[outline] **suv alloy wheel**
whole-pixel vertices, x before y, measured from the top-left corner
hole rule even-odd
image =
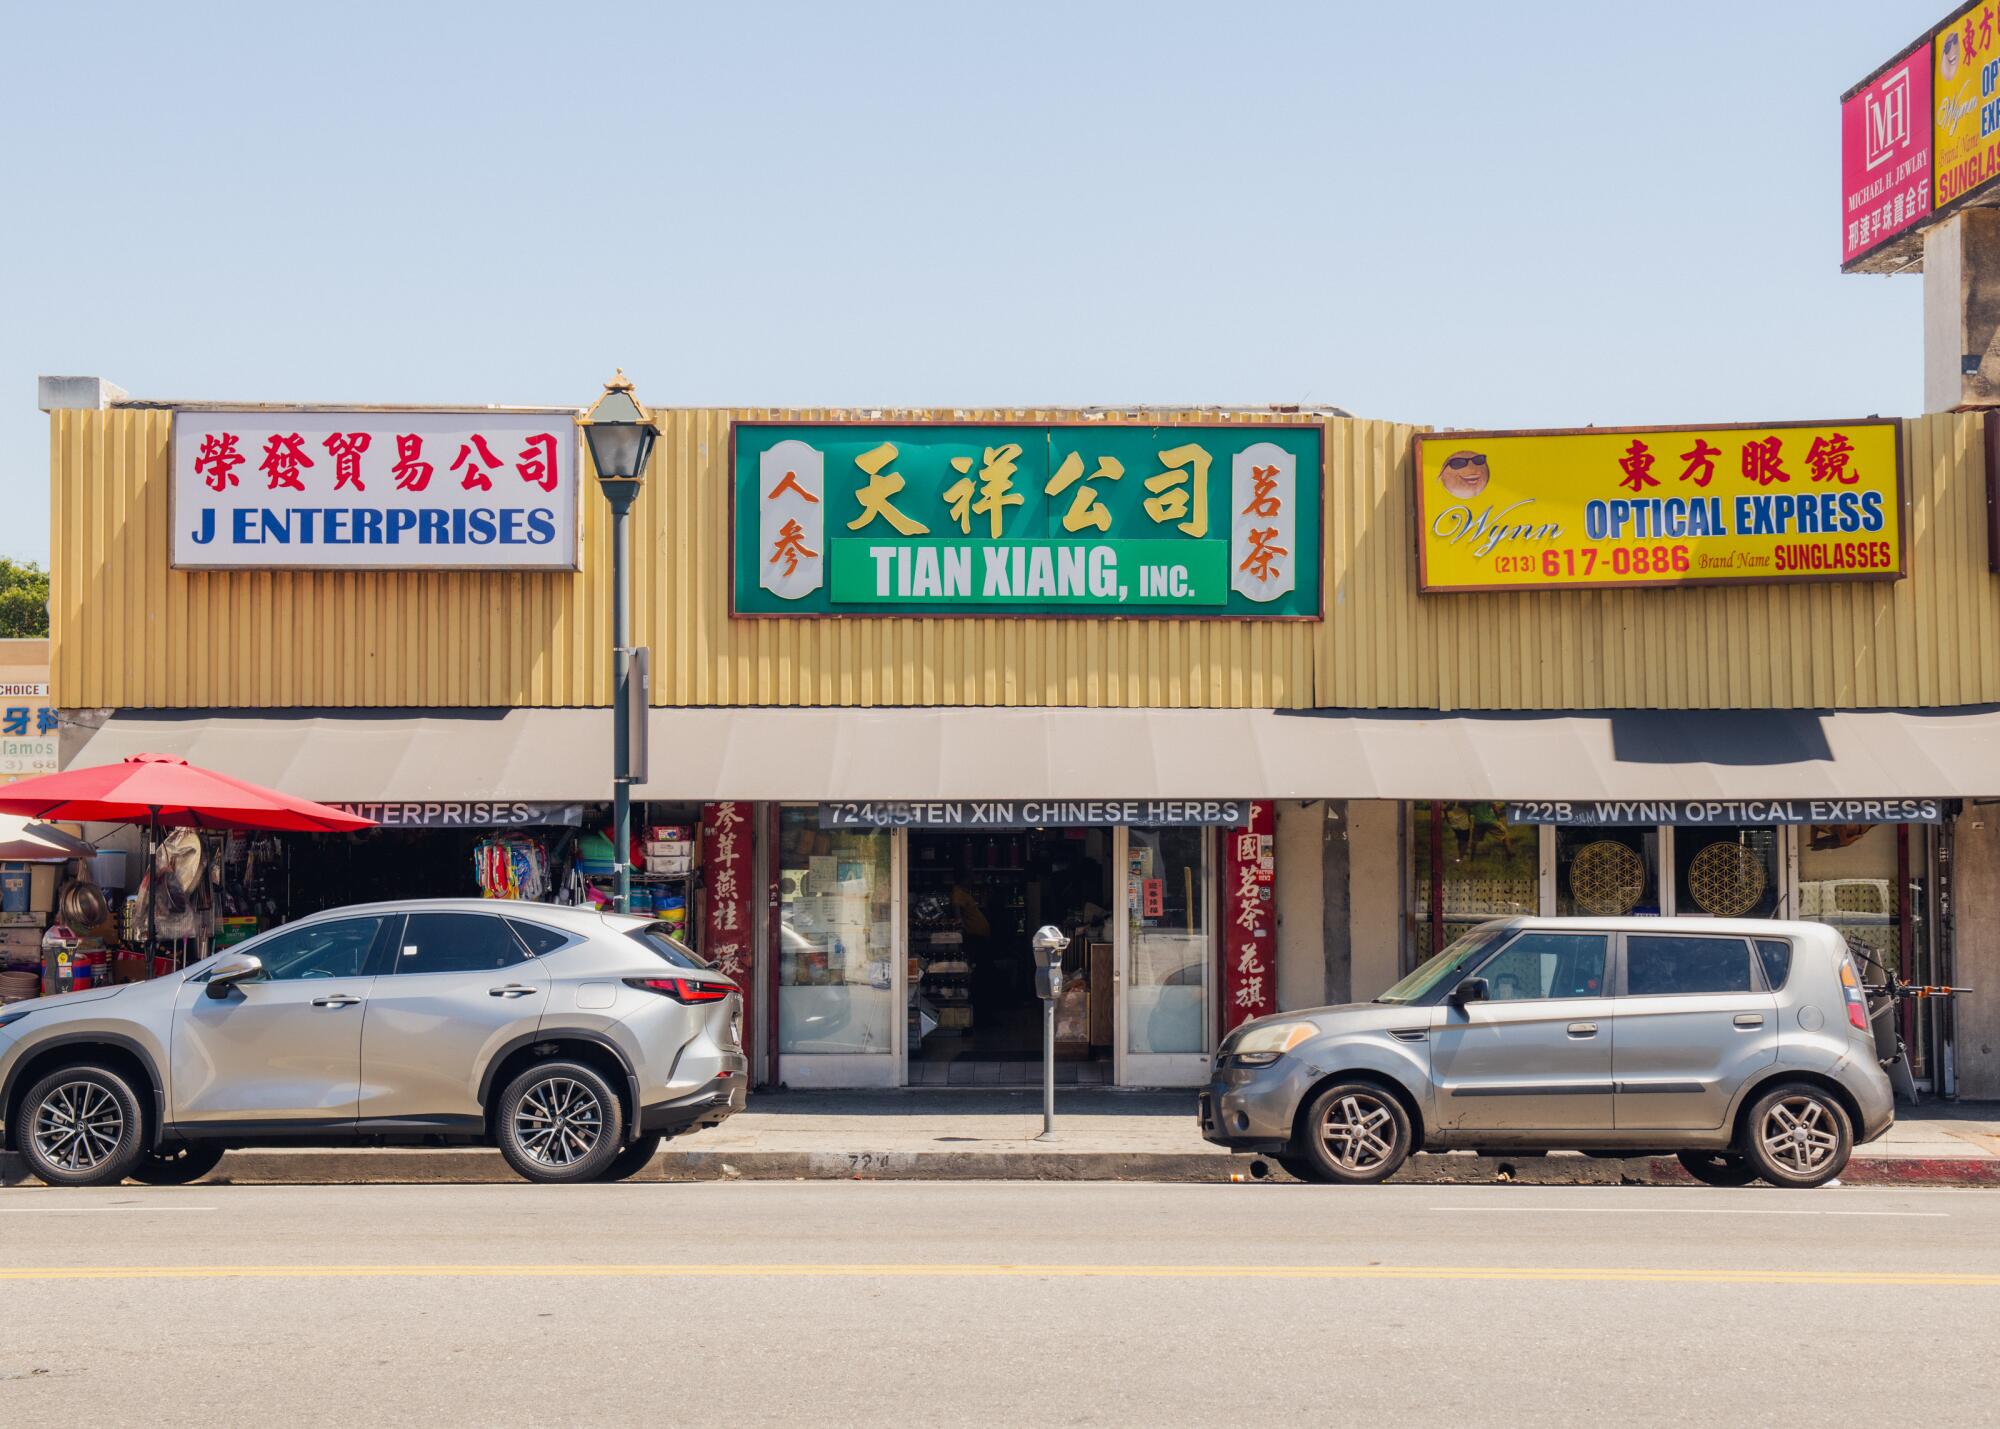
[[[503,1156],[516,1172],[532,1182],[573,1183],[600,1179],[625,1146],[625,1110],[609,1084],[595,1068],[580,1062],[561,1060],[536,1063],[515,1076],[500,1097],[495,1120],[496,1139]]]
[[[52,1186],[93,1186],[119,1183],[145,1153],[145,1125],[140,1101],[125,1078],[106,1067],[83,1064],[59,1068],[40,1078],[21,1099],[16,1116],[18,1149],[37,1178]]]

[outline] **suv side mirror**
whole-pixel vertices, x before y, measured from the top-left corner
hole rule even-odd
[[[1485,978],[1473,977],[1462,980],[1454,989],[1448,999],[1450,1006],[1462,1009],[1469,1003],[1490,1000],[1490,985]]]
[[[262,959],[253,954],[233,954],[221,958],[208,974],[207,996],[217,999],[225,998],[229,988],[237,983],[258,977],[263,971]]]

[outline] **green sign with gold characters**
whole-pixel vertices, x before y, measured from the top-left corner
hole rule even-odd
[[[1319,424],[738,423],[733,426],[733,613],[739,616],[806,615],[1316,618],[1321,616],[1323,429]]]

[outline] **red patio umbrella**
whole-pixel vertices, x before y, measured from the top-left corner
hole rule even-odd
[[[17,814],[46,821],[145,822],[152,826],[308,832],[343,832],[372,827],[375,821],[192,765],[177,757],[143,752],[115,764],[69,770],[0,787],[0,813]]]
[[[146,822],[150,831],[149,860],[161,826],[215,829],[308,832],[344,832],[373,827],[375,821],[196,766],[175,756],[141,753],[114,764],[70,770],[0,786],[0,812],[51,821]],[[154,941],[153,909],[149,898],[149,945]]]

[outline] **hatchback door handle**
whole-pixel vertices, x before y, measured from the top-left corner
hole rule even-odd
[[[345,994],[335,994],[313,999],[311,1004],[316,1007],[341,1008],[358,1004],[362,1000],[356,996]]]
[[[489,989],[489,995],[496,997],[521,997],[537,992],[539,988],[529,985],[511,984],[496,987]]]
[[[1750,1013],[1737,1015],[1734,1019],[1734,1026],[1749,1030],[1763,1026],[1764,1019],[1761,1014]]]
[[[1567,1029],[1570,1036],[1578,1038],[1587,1038],[1595,1036],[1598,1029],[1596,1023],[1582,1022],[1569,1024]]]

